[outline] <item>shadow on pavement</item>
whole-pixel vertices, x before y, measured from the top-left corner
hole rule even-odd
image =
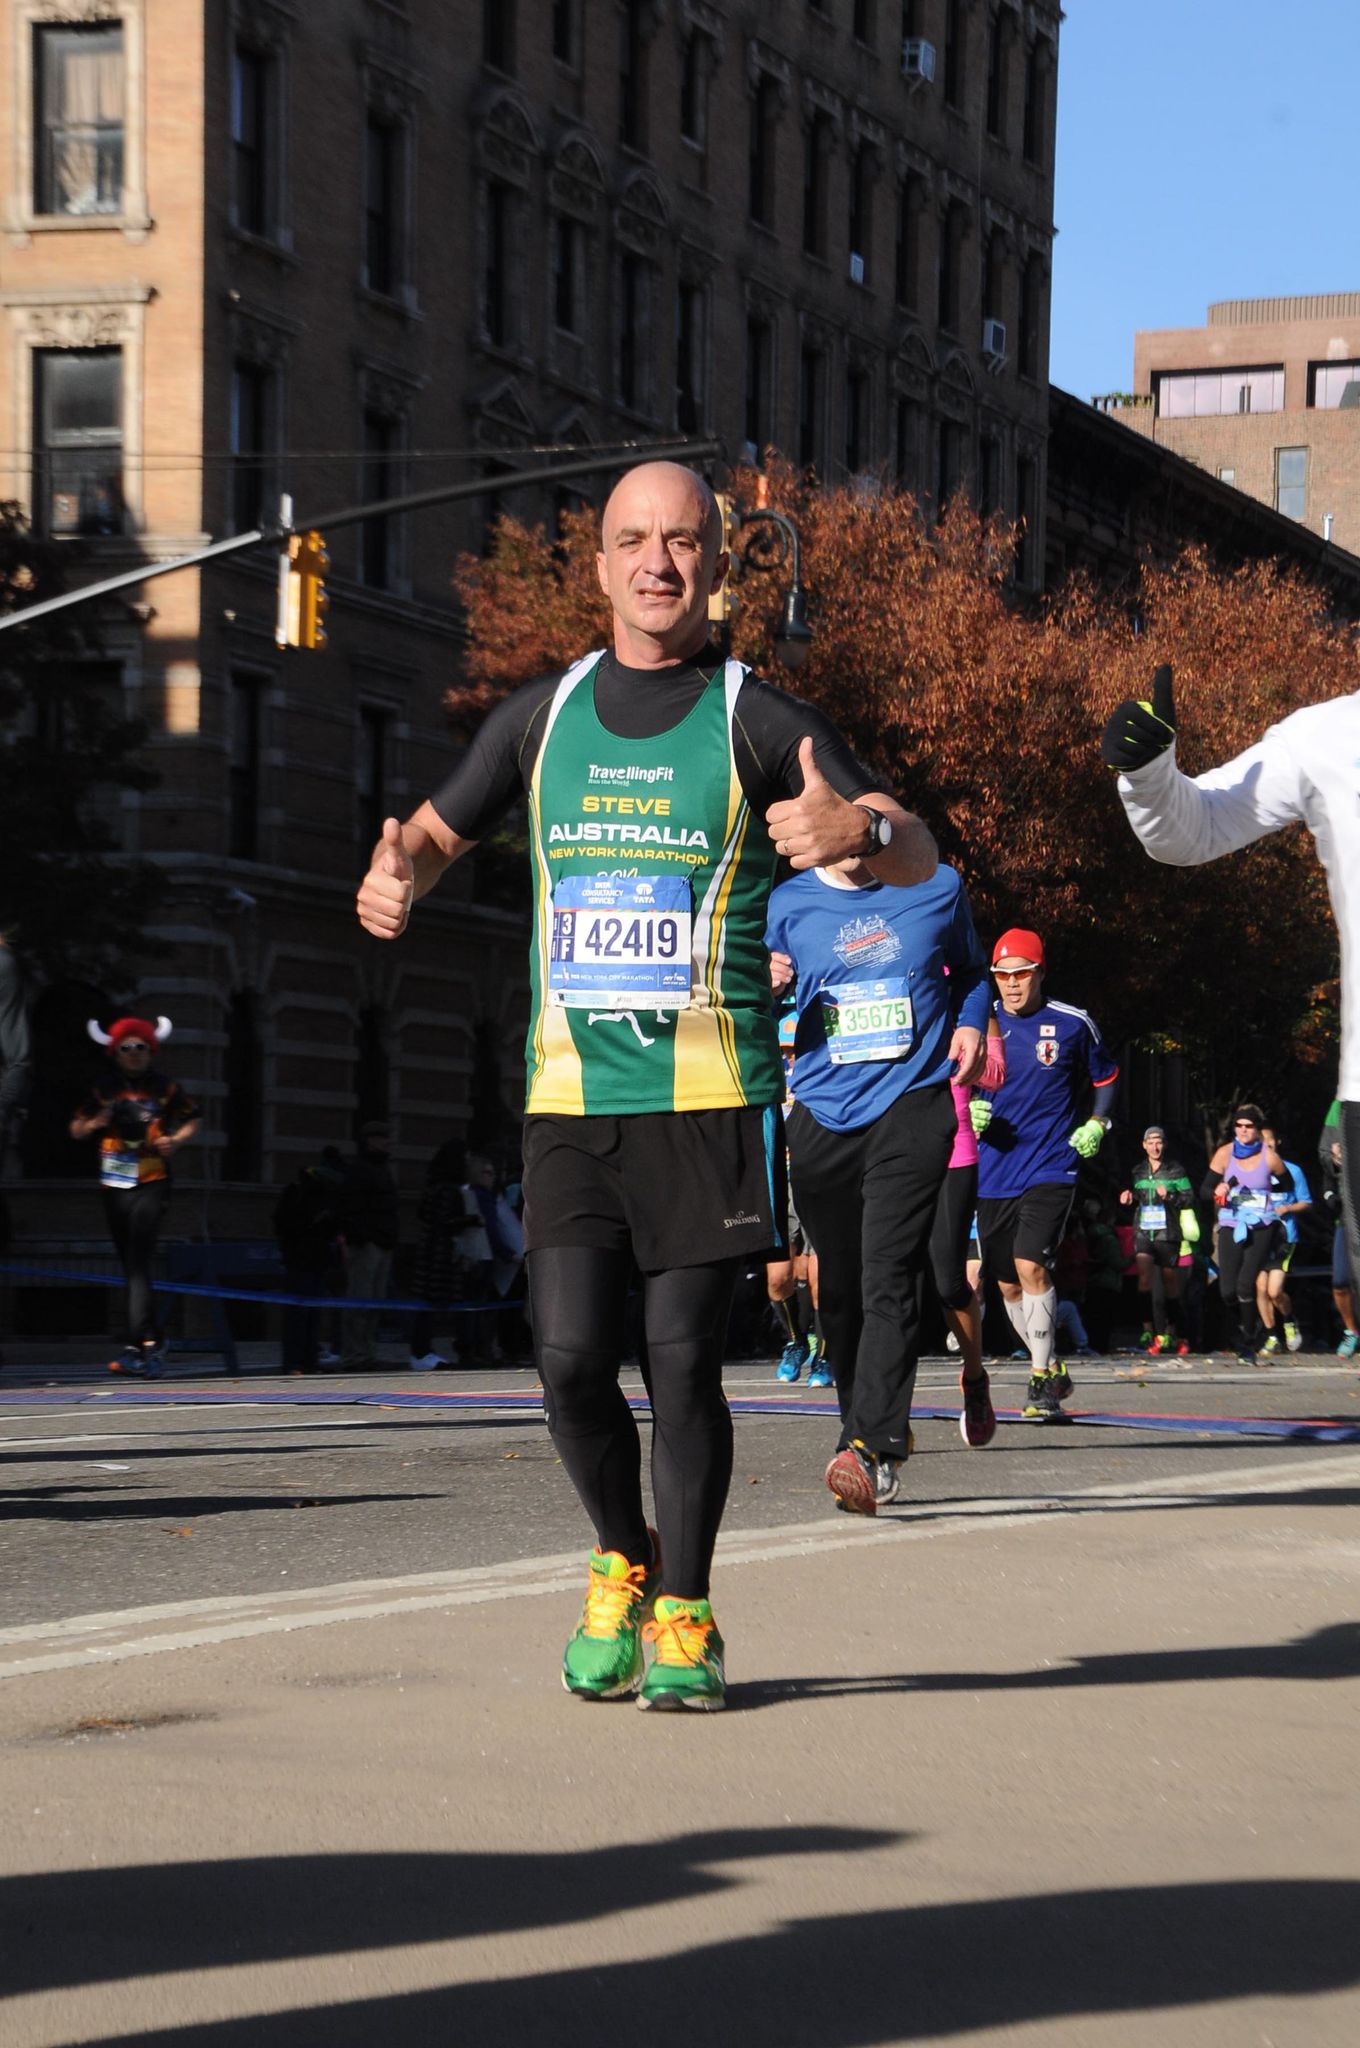
[[[0,1498],[0,1524],[13,1521],[124,1521],[145,1519],[191,1521],[208,1515],[340,1507],[445,1499],[445,1494],[389,1492],[334,1496],[241,1494],[236,1496],[142,1496],[123,1489],[91,1489],[56,1487],[27,1490]],[[77,1499],[68,1496],[93,1491],[95,1498]]]
[[[984,1499],[997,1510],[1022,1521],[1027,1517],[1109,1515],[1130,1513],[1175,1512],[1288,1506],[1291,1510],[1301,1507],[1353,1508],[1360,1504],[1360,1487],[1324,1486],[1280,1492],[1271,1489],[1196,1493],[1190,1480],[1184,1493],[1160,1490],[1143,1495],[1109,1495],[1052,1491],[1012,1498],[1002,1493],[941,1495],[933,1499],[898,1500],[898,1514],[889,1509],[876,1518],[885,1527],[910,1526],[957,1517],[960,1508]]]
[[[841,1913],[828,1909],[774,1929],[657,1958],[565,1969],[113,2037],[108,2048],[366,2048],[388,2039],[410,2048],[490,2040],[525,2048],[590,2048],[619,2035],[658,2048],[750,2041],[786,2048],[866,2048],[1087,2016],[1162,2012],[1251,1999],[1303,1998],[1353,1986],[1360,1977],[1360,1882],[1267,1880],[1112,1889]],[[613,1852],[650,1898],[676,1898],[692,1891],[695,1874],[681,1843]],[[602,1866],[597,1852],[547,1860],[557,1887],[588,1898]],[[532,1927],[544,1894],[529,1857],[520,1864],[529,1889],[516,1895],[505,1926]],[[340,1952],[362,1912],[366,1875],[360,1858],[346,1921],[330,1929],[330,1947]],[[800,1846],[800,1832],[750,1837],[734,1854],[781,1853]],[[419,1866],[439,1859],[411,1858],[407,1881],[419,1925],[426,1925]],[[306,1883],[316,1868],[302,1864],[291,1907],[309,1912]],[[343,1957],[315,1995],[344,1985]],[[448,1917],[462,1933],[460,1897],[447,1895]],[[610,1890],[609,1908],[642,1902]],[[494,1902],[512,1904],[492,1875]],[[475,1882],[481,1859],[469,1858],[465,1872]],[[111,1887],[141,1874],[111,1872]],[[236,1960],[225,1942],[214,1959]]]
[[[0,1465],[24,1465],[63,1464],[87,1469],[94,1465],[116,1461],[130,1464],[151,1459],[191,1459],[209,1456],[215,1459],[251,1457],[263,1460],[278,1457],[320,1452],[335,1453],[339,1447],[332,1440],[315,1443],[268,1443],[256,1445],[229,1445],[207,1444],[178,1447],[170,1445],[139,1445],[118,1437],[110,1437],[105,1445],[83,1443],[68,1450],[45,1450],[29,1452],[0,1452]],[[32,1493],[34,1489],[24,1487],[23,1492]]]
[[[729,1697],[731,1707],[748,1710],[790,1701],[881,1694],[975,1693],[1016,1690],[1057,1690],[1074,1687],[1159,1684],[1232,1680],[1302,1680],[1312,1682],[1360,1678],[1360,1621],[1324,1626],[1303,1637],[1283,1643],[1095,1655],[1040,1669],[1012,1672],[936,1672],[759,1680],[732,1687]]]
[[[832,1853],[858,1854],[911,1840],[901,1833],[852,1828],[791,1826],[713,1831],[657,1841],[567,1853],[415,1853],[329,1854],[79,1870],[0,1878],[0,1945],[7,1995],[157,1974],[494,1935],[504,1931],[569,1926],[608,1918],[622,1911],[690,1899],[740,1886],[745,1878],[719,1866],[763,1858]]]

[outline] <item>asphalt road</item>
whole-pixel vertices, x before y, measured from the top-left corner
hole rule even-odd
[[[660,2048],[756,2041],[824,2048],[922,2040],[1067,2048],[1343,2048],[1360,2039],[1360,1802],[1353,1765],[1360,1694],[1360,1375],[1318,1359],[1258,1372],[1085,1366],[1072,1405],[1136,1426],[1004,1427],[987,1452],[967,1452],[951,1419],[922,1419],[900,1506],[872,1523],[830,1514],[820,1472],[835,1436],[824,1400],[774,1388],[769,1367],[733,1366],[738,1466],[714,1582],[733,1677],[729,1714],[661,1718],[566,1700],[556,1667],[579,1597],[587,1534],[534,1407],[532,1375],[383,1375],[366,1382],[191,1378],[124,1390],[87,1374],[0,1382],[0,2033],[7,2048],[93,2043],[209,2048],[479,2041],[579,2048],[622,2034]],[[955,1374],[943,1361],[923,1366],[917,1409],[954,1407]],[[1019,1371],[1001,1371],[999,1406],[1019,1399]],[[1352,1441],[1311,1442],[1321,1421]]]
[[[270,1374],[232,1382],[181,1372],[155,1385],[112,1386],[104,1375],[74,1374],[46,1387],[8,1373],[0,1387],[0,1620],[11,1625],[136,1604],[479,1566],[588,1547],[578,1506],[545,1433],[532,1372],[281,1379]],[[1172,1479],[1241,1456],[1244,1438],[1104,1428],[1004,1425],[986,1452],[968,1452],[952,1420],[921,1420],[903,1489],[903,1508],[989,1497],[1046,1496],[1136,1479]],[[775,1385],[771,1365],[729,1365],[726,1384],[737,1408],[735,1475],[725,1527],[735,1530],[824,1519],[830,1504],[821,1476],[835,1439],[832,1397]],[[1079,1371],[1070,1409],[1154,1415],[1334,1417],[1360,1427],[1360,1372],[1319,1362],[1245,1374],[1211,1366],[1196,1372],[1091,1362]],[[956,1405],[957,1371],[943,1360],[922,1364],[917,1410]],[[997,1409],[1021,1405],[1024,1374],[1006,1366],[992,1373]],[[1267,1444],[1264,1455],[1297,1460],[1300,1444]],[[1322,1462],[1339,1447],[1319,1445],[1306,1452]],[[223,1405],[193,1405],[197,1391]],[[755,1401],[778,1412],[741,1412]],[[357,1395],[392,1406],[352,1405]]]

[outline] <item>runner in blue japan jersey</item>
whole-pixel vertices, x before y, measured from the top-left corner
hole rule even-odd
[[[1109,1109],[1119,1069],[1086,1012],[1043,997],[1044,949],[1038,934],[1017,928],[1002,935],[993,952],[993,971],[1000,993],[995,1010],[1005,1044],[1006,1080],[990,1099],[974,1103],[974,1124],[979,1133],[978,1214],[984,1269],[997,1281],[1008,1316],[1032,1358],[1024,1419],[1061,1421],[1060,1401],[1072,1392],[1070,1376],[1053,1358],[1057,1303],[1052,1270],[1067,1222],[1081,1160],[1094,1157],[1109,1126]]]

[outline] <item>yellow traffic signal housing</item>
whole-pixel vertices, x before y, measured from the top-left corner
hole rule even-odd
[[[730,558],[739,521],[734,498],[728,493],[720,492],[715,494],[721,520],[721,551]],[[711,591],[708,600],[707,615],[712,624],[722,624],[729,620],[733,609],[730,565],[728,572],[718,586]]]
[[[328,602],[324,579],[329,567],[329,556],[322,535],[315,529],[292,535],[288,543],[289,562],[287,592],[286,644],[309,650],[323,649],[327,643],[324,617]]]

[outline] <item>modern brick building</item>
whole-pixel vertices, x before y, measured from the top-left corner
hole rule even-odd
[[[1351,551],[1360,550],[1360,292],[1223,302],[1210,307],[1203,328],[1139,332],[1135,339],[1133,404],[1116,406],[1126,423],[1207,469],[1223,481]]]
[[[0,485],[94,577],[247,529],[287,490],[300,514],[458,479],[502,480],[539,450],[717,431],[736,455],[773,444],[828,478],[898,476],[933,506],[956,487],[1027,520],[1024,579],[1041,576],[1058,7],[1055,0],[270,0],[0,0]],[[335,532],[326,652],[280,654],[273,641],[275,561],[266,554],[164,578],[101,615],[102,675],[148,725],[158,788],[124,800],[123,846],[165,866],[167,959],[152,964],[138,992],[176,1020],[175,1070],[206,1102],[203,1203],[216,1233],[261,1229],[269,1193],[324,1142],[346,1143],[359,1116],[390,1110],[408,1182],[438,1140],[466,1126],[477,1029],[501,1048],[505,1098],[517,1096],[523,936],[471,866],[451,876],[397,949],[365,941],[351,915],[354,883],[384,810],[406,811],[444,771],[451,750],[439,703],[460,656],[450,573],[459,547],[479,545],[492,498]],[[61,1092],[87,990],[48,997],[49,1090]],[[550,519],[555,501],[519,492],[507,505]]]

